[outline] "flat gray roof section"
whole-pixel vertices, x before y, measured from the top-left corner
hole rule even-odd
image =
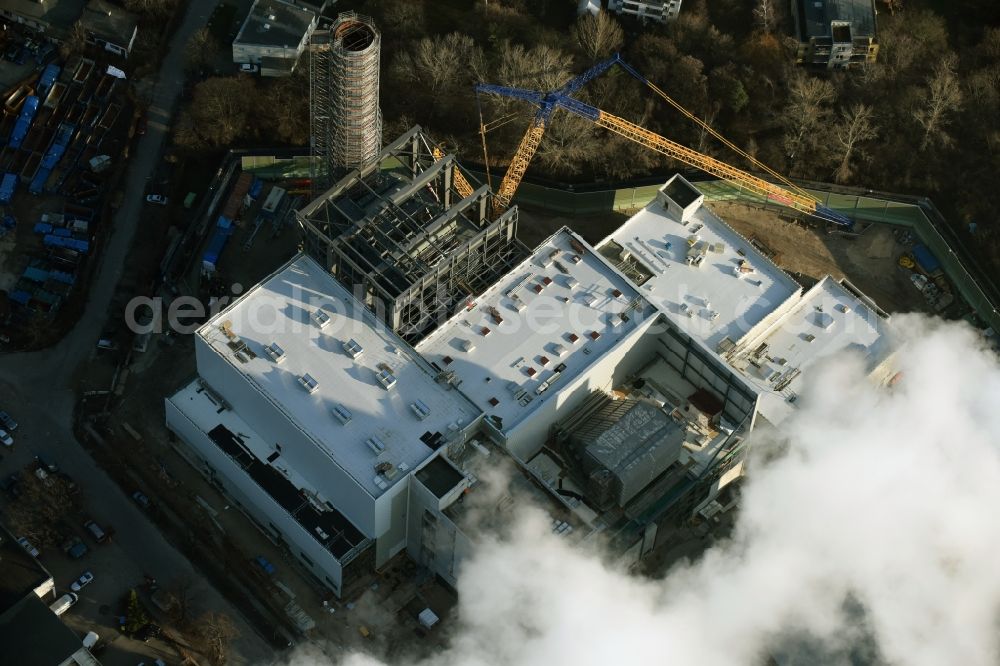
[[[418,344],[417,351],[444,372],[453,373],[463,392],[484,412],[500,419],[505,433],[525,420],[546,401],[559,399],[559,388],[588,371],[592,364],[626,337],[654,311],[651,305],[634,287],[576,234],[564,227],[540,244],[533,254]]]
[[[315,13],[308,9],[277,0],[256,0],[234,42],[244,44],[280,47],[294,47],[300,43],[315,19]]]
[[[442,498],[458,485],[465,478],[463,474],[441,456],[437,456],[416,472],[417,479],[438,498]]]
[[[842,21],[850,23],[853,37],[874,37],[876,33],[876,12],[873,0],[799,0],[799,29],[804,40],[814,37],[832,37],[830,24],[834,21]]]
[[[641,293],[658,307],[680,329],[716,352],[725,337],[737,342],[757,324],[787,301],[798,297],[802,287],[759,251],[752,244],[703,205],[697,208],[687,223],[676,217],[658,199],[654,199],[598,245],[598,250],[641,285]],[[685,189],[690,187],[675,178]]]
[[[107,39],[114,38],[121,44],[128,45],[137,28],[137,21],[134,15],[122,8],[104,0],[90,0],[80,18],[80,22],[86,30]]]
[[[0,616],[0,643],[5,664],[62,664],[82,647],[81,639],[52,612],[47,603],[32,593]]]
[[[480,412],[463,394],[435,381],[435,371],[309,256],[298,255],[204,325],[197,333],[207,345],[240,372],[287,415],[290,422],[306,434],[375,498],[432,455],[433,449],[478,418]],[[373,464],[384,463],[402,472],[383,482],[374,481]],[[442,433],[437,442],[427,442],[426,433]],[[282,455],[294,467],[293,451]]]
[[[610,406],[619,414],[613,422],[598,426],[596,432],[576,434],[598,475],[607,474],[615,480],[617,505],[622,507],[679,458],[687,432],[662,410],[650,404],[634,400],[627,400]]]

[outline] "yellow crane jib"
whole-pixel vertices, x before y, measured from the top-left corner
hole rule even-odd
[[[625,138],[776,202],[812,216],[850,228],[854,224],[849,218],[820,204],[816,199],[739,149],[678,104],[617,56],[596,65],[561,88],[547,93],[505,86],[478,84],[475,91],[501,95],[527,101],[539,107],[532,124],[522,139],[494,199],[495,213],[508,207],[515,192],[542,138],[547,120],[558,107],[587,119]],[[586,83],[616,64],[621,65],[626,71],[647,85],[674,106],[755,164],[791,187],[792,191],[665,138],[630,122],[575,99],[570,96]]]
[[[464,177],[456,166],[453,170],[452,176],[454,187],[461,197],[465,198],[473,194],[474,190],[468,180]],[[436,145],[433,149],[433,154],[435,161],[441,160],[446,154]]]

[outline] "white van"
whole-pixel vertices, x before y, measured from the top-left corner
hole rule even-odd
[[[67,593],[50,605],[50,609],[55,615],[60,616],[78,601],[78,595],[74,593]]]
[[[84,638],[82,642],[84,648],[90,649],[94,647],[99,639],[99,635],[93,631],[89,631]]]

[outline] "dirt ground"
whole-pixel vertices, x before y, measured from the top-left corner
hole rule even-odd
[[[930,311],[926,301],[910,280],[911,271],[899,267],[897,261],[907,248],[896,241],[892,227],[885,225],[874,225],[866,228],[856,239],[803,227],[781,218],[776,213],[730,203],[712,203],[711,209],[737,231],[750,240],[755,239],[773,254],[772,261],[787,271],[804,275],[817,280],[829,275],[837,279],[846,278],[887,312]]]

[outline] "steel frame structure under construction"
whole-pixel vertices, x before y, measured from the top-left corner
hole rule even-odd
[[[382,117],[379,104],[380,35],[370,18],[353,12],[343,12],[328,30],[314,32],[310,42],[310,112],[314,192],[321,191],[346,170],[363,167],[376,159],[382,146]]]
[[[304,232],[306,251],[330,271],[400,336],[414,344],[524,259],[529,250],[516,237],[518,217],[516,207],[492,220],[492,194],[485,184],[472,189],[467,178],[460,173],[454,155],[446,154],[416,126],[387,146],[371,164],[351,172],[295,215]]]

